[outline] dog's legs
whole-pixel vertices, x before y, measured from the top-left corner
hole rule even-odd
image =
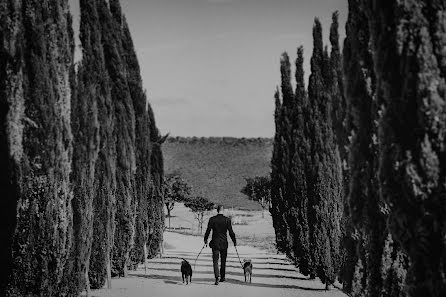
[[[247,278],[246,271],[244,274],[245,282],[247,282]]]
[[[251,284],[252,275],[251,273],[249,276],[249,281]]]
[[[184,284],[184,274],[182,274],[182,281]]]

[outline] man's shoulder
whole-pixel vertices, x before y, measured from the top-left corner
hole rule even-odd
[[[231,218],[224,215],[218,215],[214,216],[214,218],[220,221],[229,222],[231,221]]]
[[[210,220],[228,221],[230,221],[230,218],[225,216],[221,214],[217,214],[217,215],[211,217]]]

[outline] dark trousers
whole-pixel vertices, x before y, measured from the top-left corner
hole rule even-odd
[[[225,277],[226,265],[227,253],[227,249],[217,250],[219,249],[212,249],[213,266],[215,278],[218,280],[219,276],[224,279]],[[221,267],[219,271],[219,268],[218,261],[221,254]]]

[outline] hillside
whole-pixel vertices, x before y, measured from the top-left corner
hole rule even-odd
[[[233,207],[244,209],[259,210],[257,203],[248,200],[240,191],[245,183],[244,177],[250,177],[258,175],[267,175],[270,171],[270,163],[272,151],[272,140],[264,138],[199,138],[195,137],[191,138],[170,137],[163,146],[163,152],[165,160],[165,173],[179,173],[193,188],[193,195],[201,195],[216,203],[220,203],[228,207]]]

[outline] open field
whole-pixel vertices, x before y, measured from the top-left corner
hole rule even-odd
[[[164,161],[166,174],[177,173],[183,177],[192,187],[192,194],[202,196],[216,203],[235,208],[250,210],[261,210],[260,206],[255,202],[249,200],[240,191],[245,184],[244,178],[248,177],[268,175],[270,171],[270,163],[272,152],[272,139],[208,138],[198,138],[169,138],[163,146]]]

